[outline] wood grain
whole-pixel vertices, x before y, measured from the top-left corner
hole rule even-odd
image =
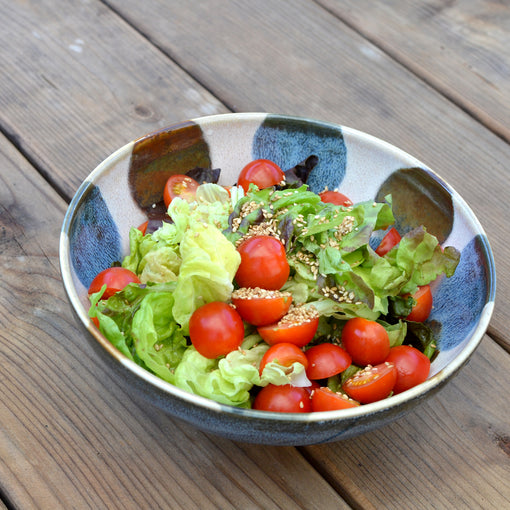
[[[304,447],[304,454],[328,480],[335,480],[334,485],[351,502],[361,494],[367,501],[362,508],[411,508],[415,509],[504,508],[510,500],[510,411],[507,393],[510,386],[510,356],[486,336],[472,359],[447,386],[406,417],[372,434],[331,445]]]
[[[414,0],[406,2],[373,2],[369,0],[318,0],[318,2],[409,69],[507,141],[510,142],[510,127],[508,121],[510,117],[510,66],[510,10],[508,2],[477,0],[463,0],[455,2],[446,2]]]
[[[0,39],[3,51],[0,103],[0,122],[4,130],[63,195],[70,198],[81,182],[103,158],[124,144],[147,133],[192,117],[223,112],[227,109],[188,75],[99,1],[82,2],[78,1],[56,2],[51,0],[16,2],[0,0],[0,8],[3,18]]]
[[[0,290],[0,376],[2,387],[0,402],[0,475],[1,493],[6,494],[13,508],[271,508],[292,507],[319,508],[318,500],[331,508],[347,508],[343,500],[294,448],[276,448],[237,444],[212,438],[132,399],[130,392],[107,373],[74,318],[60,280],[58,265],[58,237],[66,204],[4,138],[0,136],[0,271],[2,283]]]

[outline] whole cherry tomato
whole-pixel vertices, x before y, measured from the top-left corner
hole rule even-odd
[[[395,385],[393,389],[394,393],[400,393],[417,385],[425,381],[430,373],[430,368],[431,364],[429,358],[416,348],[408,345],[399,345],[391,348],[386,361],[394,364],[397,371],[397,377]]]
[[[282,243],[275,237],[264,235],[249,238],[241,242],[237,249],[241,257],[241,261],[235,277],[236,281],[240,287],[248,287],[253,288],[258,287],[270,290],[279,290],[286,282],[290,273],[290,267],[287,260],[285,249]]]
[[[307,377],[312,380],[323,379],[333,376],[342,372],[350,366],[352,361],[350,355],[342,348],[336,344],[328,343],[322,343],[311,347],[304,352],[308,360],[308,367],[306,371]]]
[[[204,305],[198,308],[192,315],[189,322],[189,333],[191,342],[198,352],[207,358],[214,359],[220,356],[225,355],[239,347],[244,339],[244,324],[238,312],[231,306],[223,302],[215,301]]]
[[[360,406],[360,403],[344,394],[332,391],[327,387],[322,387],[313,390],[311,397],[312,411],[316,412],[338,410]]]
[[[100,291],[102,287],[106,284],[106,289],[102,296],[102,299],[107,299],[116,293],[120,291],[130,283],[135,283],[139,284],[141,283],[136,274],[129,270],[121,267],[111,267],[100,272],[92,281],[88,290],[89,295]]]
[[[238,185],[241,186],[247,193],[250,183],[255,184],[260,189],[267,188],[281,183],[285,179],[285,175],[281,168],[278,165],[271,161],[266,159],[257,159],[247,164],[240,172],[238,180]]]
[[[295,387],[290,385],[282,385],[280,386],[269,384],[257,394],[253,404],[253,409],[268,411],[292,413],[300,413],[311,412],[311,404],[309,391],[302,387]]]
[[[407,316],[407,320],[418,322],[424,322],[429,316],[431,312],[433,304],[433,299],[431,290],[429,285],[425,285],[418,288],[418,289],[412,296],[416,303],[413,305],[411,313]]]
[[[343,328],[341,337],[343,346],[352,358],[353,363],[360,366],[373,365],[383,362],[389,354],[390,347],[390,343],[388,335],[384,327],[378,323],[364,318],[357,317],[347,321]]]

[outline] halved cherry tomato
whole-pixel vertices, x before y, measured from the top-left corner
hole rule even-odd
[[[422,322],[426,320],[429,316],[431,312],[433,304],[433,299],[431,290],[429,285],[425,285],[418,288],[418,289],[412,296],[416,303],[413,305],[411,313],[407,316],[407,320],[418,322]]]
[[[270,291],[258,288],[252,289],[241,288],[235,291],[232,295],[232,302],[236,309],[243,319],[250,324],[257,326],[261,326],[271,324],[280,320],[288,311],[292,302],[292,295],[289,293],[283,293],[279,291]]]
[[[244,339],[244,327],[242,319],[236,310],[231,306],[223,302],[216,301],[204,305],[198,308],[191,316],[189,323],[189,328],[190,340],[197,351],[205,357],[210,359],[214,359],[220,356],[225,355],[239,347]]]
[[[363,318],[357,317],[347,321],[343,328],[341,337],[343,346],[352,358],[353,363],[360,366],[373,365],[383,362],[389,354],[390,347],[390,343],[388,335],[384,327],[380,323]]]
[[[401,241],[401,237],[397,230],[393,226],[385,235],[375,251],[379,256],[383,256],[387,253],[395,246]]]
[[[397,379],[393,391],[397,394],[413,387],[425,381],[430,373],[430,362],[429,358],[416,348],[408,345],[402,345],[391,348],[386,361],[393,363],[397,370]]]
[[[149,223],[148,220],[146,221],[137,227],[142,233],[144,235],[145,235],[147,230],[148,224]]]
[[[280,366],[289,367],[296,362],[301,363],[306,369],[308,366],[308,360],[304,352],[300,348],[293,344],[289,343],[278,343],[269,348],[264,355],[260,363],[259,371],[261,375],[264,368],[269,362],[277,361]]]
[[[266,159],[257,159],[247,164],[240,172],[238,180],[238,185],[241,186],[247,193],[250,183],[254,184],[260,189],[267,188],[280,183],[284,180],[285,175],[281,168],[278,165],[271,161]]]
[[[181,174],[175,174],[170,176],[165,185],[163,195],[165,204],[167,208],[174,198],[179,197],[189,202],[195,201],[196,190],[199,184],[196,180],[188,176]]]
[[[88,290],[89,295],[100,291],[102,287],[106,284],[106,289],[102,296],[102,299],[107,299],[116,293],[120,291],[130,283],[135,283],[139,284],[141,283],[136,274],[129,270],[121,267],[111,267],[100,272],[92,281]]]
[[[368,366],[351,377],[342,385],[342,389],[346,392],[348,396],[364,404],[375,402],[383,399],[389,396],[395,386],[397,375],[397,370],[394,364],[389,362],[385,362],[374,366]]]
[[[307,345],[313,338],[317,330],[319,322],[319,317],[317,313],[312,310],[301,307],[294,307],[277,323],[265,326],[258,327],[257,330],[261,337],[270,345],[274,345],[281,342],[296,344],[299,348]]]
[[[320,193],[319,194],[321,201],[327,203],[331,203],[335,205],[341,205],[347,207],[353,206],[353,202],[345,195],[337,191],[331,190],[327,190]]]
[[[328,343],[323,343],[311,347],[304,352],[308,361],[308,367],[306,371],[307,377],[312,380],[323,379],[333,376],[342,372],[351,365],[351,357],[345,350],[336,344]]]
[[[311,398],[312,412],[330,411],[351,408],[359,406],[360,403],[344,394],[338,392],[334,392],[327,387],[321,387],[317,389],[314,389]]]
[[[290,267],[288,263],[284,246],[279,240],[271,236],[263,235],[251,237],[240,243],[237,249],[241,257],[241,261],[235,277],[236,281],[240,287],[248,287],[253,288],[258,287],[270,290],[278,290],[284,285],[288,278],[290,273]]]
[[[257,394],[253,404],[253,409],[278,412],[291,413],[300,413],[311,412],[311,404],[309,392],[304,387],[295,387],[290,385],[282,385],[280,386],[269,384]]]

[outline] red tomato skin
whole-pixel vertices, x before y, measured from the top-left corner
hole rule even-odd
[[[306,371],[307,377],[311,380],[324,379],[341,373],[351,365],[352,360],[349,354],[341,347],[337,345],[329,343],[323,343],[311,347],[304,352],[308,361],[308,367]]]
[[[144,235],[145,235],[147,230],[148,224],[149,223],[148,220],[146,221],[137,227],[142,233]]]
[[[278,290],[284,285],[288,278],[290,273],[290,267],[287,260],[284,245],[277,239],[270,236],[254,236],[242,242],[238,247],[238,251],[241,257],[241,261],[235,277],[237,284],[241,287],[246,287],[251,288],[258,287],[268,290]]]
[[[319,196],[322,202],[329,203],[336,205],[340,205],[345,207],[349,207],[353,205],[353,202],[345,195],[337,191],[332,190],[329,190],[319,193]]]
[[[429,358],[416,348],[406,345],[399,345],[391,348],[386,361],[394,364],[397,371],[397,376],[395,385],[393,390],[396,395],[423,382],[427,379],[430,372],[430,362]]]
[[[343,391],[351,398],[363,404],[372,403],[387,398],[391,393],[394,387],[397,376],[397,371],[394,363],[382,363],[375,366],[370,366],[359,372],[347,380],[342,386]]]
[[[100,272],[93,280],[90,285],[88,292],[89,295],[100,291],[102,287],[105,283],[107,287],[101,299],[107,299],[122,289],[130,283],[140,284],[141,283],[136,274],[129,270],[121,267],[111,267]]]
[[[429,285],[425,285],[418,288],[418,289],[412,296],[416,302],[413,307],[411,312],[406,319],[410,321],[419,322],[424,322],[429,316],[431,312],[433,304],[433,299],[431,290]]]
[[[167,208],[175,197],[179,197],[189,202],[193,201],[195,198],[196,189],[199,184],[197,181],[190,177],[183,174],[175,174],[170,176],[165,185],[163,193],[164,202]]]
[[[401,241],[401,237],[397,230],[393,226],[385,235],[375,251],[381,257],[385,255],[395,246]]]
[[[311,412],[311,404],[309,392],[305,388],[288,385],[277,386],[272,384],[269,384],[256,395],[253,405],[253,409],[268,411],[288,413],[302,413]]]
[[[354,364],[361,366],[381,364],[389,354],[390,346],[389,336],[383,326],[374,321],[362,318],[354,318],[347,321],[342,331],[342,344],[351,357]]]
[[[314,388],[311,398],[312,412],[319,412],[346,409],[356,407],[360,405],[360,403],[339,393],[332,392],[328,387],[321,387],[315,390]]]
[[[264,326],[279,321],[288,311],[292,302],[292,296],[285,296],[270,298],[251,298],[247,299],[239,298],[232,298],[232,302],[241,316],[246,322],[255,326]]]
[[[319,317],[315,318],[299,324],[288,324],[282,325],[277,323],[257,328],[257,331],[267,344],[272,345],[284,342],[293,343],[299,347],[303,347],[309,343],[313,338],[317,330],[319,322]]]
[[[254,184],[260,189],[267,188],[279,184],[285,179],[285,175],[281,168],[272,161],[265,159],[257,159],[247,164],[240,172],[238,180],[238,185],[241,186],[247,193],[250,183]]]
[[[301,363],[306,369],[308,366],[308,360],[304,352],[300,348],[293,344],[289,343],[281,343],[271,346],[265,353],[260,363],[259,373],[262,374],[264,367],[269,363],[276,360],[281,366],[290,367],[295,362]]]
[[[223,302],[216,301],[204,305],[198,308],[192,315],[189,322],[189,334],[191,342],[199,353],[203,356],[210,359],[215,359],[237,349],[241,344],[244,338],[244,325],[240,316],[234,308]]]

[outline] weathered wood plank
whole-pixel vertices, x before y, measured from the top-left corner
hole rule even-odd
[[[99,1],[55,1],[51,0],[19,2],[1,1],[2,23],[0,27],[0,43],[2,47],[2,72],[0,76],[0,123],[3,129],[43,172],[46,176],[65,196],[70,197],[81,182],[104,157],[131,140],[167,125],[197,116],[228,111],[221,103]]]
[[[58,265],[58,236],[66,204],[4,138],[0,136],[0,373],[2,389],[0,399],[0,491],[14,508],[280,508],[285,507],[328,508],[348,508],[343,500],[294,448],[277,448],[235,444],[226,440],[214,439],[131,399],[130,392],[106,371],[76,322],[61,283]]]
[[[315,3],[302,0],[287,2],[227,2],[220,0],[189,4],[176,1],[140,3],[132,0],[108,0],[110,4],[152,41],[163,49],[226,104],[237,110],[260,110],[309,116],[337,122],[357,128],[384,139],[413,154],[434,169],[466,199],[486,230],[495,254],[498,271],[498,298],[490,333],[510,350],[510,338],[506,324],[506,311],[503,304],[510,296],[510,258],[508,254],[507,198],[510,194],[506,163],[510,158],[510,146],[381,51]]]
[[[375,2],[368,0],[318,0],[318,2],[403,64],[474,116],[510,143],[510,103],[510,10],[508,2],[477,0],[465,0],[453,2],[439,2],[435,0],[425,0]]]
[[[349,493],[355,501],[361,493],[365,499],[363,508],[410,508],[427,510],[431,508],[451,509],[466,508],[500,509],[507,506],[510,499],[510,409],[508,405],[508,389],[510,385],[510,355],[499,346],[486,337],[470,361],[450,384],[406,417],[374,433],[333,445],[321,445],[302,448],[305,455],[349,500]]]

